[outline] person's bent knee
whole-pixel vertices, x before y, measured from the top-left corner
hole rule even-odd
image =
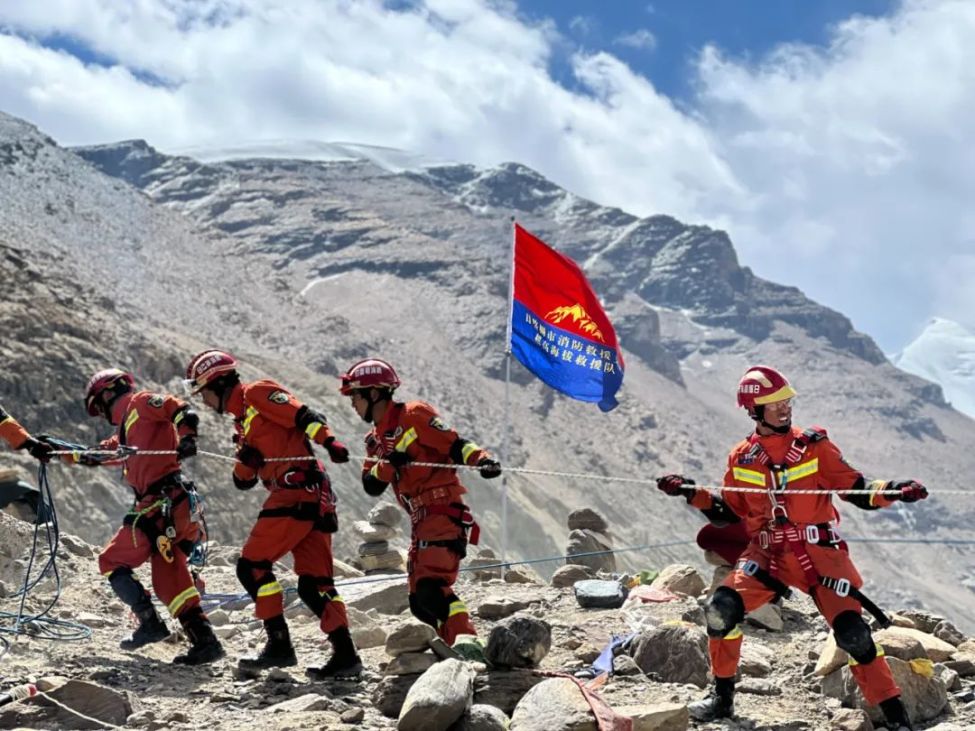
[[[729,633],[745,618],[745,607],[744,602],[739,592],[726,586],[720,586],[714,593],[709,601],[705,611],[708,635],[713,638],[723,638]]]
[[[841,613],[834,619],[832,628],[837,646],[846,652],[859,664],[869,663],[877,657],[877,650],[869,627],[860,614],[854,611],[850,610]]]

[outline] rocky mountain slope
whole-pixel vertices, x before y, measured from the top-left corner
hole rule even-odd
[[[749,431],[750,423],[734,406],[734,385],[748,362],[773,362],[791,374],[802,396],[796,418],[826,425],[851,460],[871,475],[921,478],[933,488],[965,488],[975,466],[975,424],[946,405],[938,387],[898,370],[845,317],[811,302],[797,290],[761,280],[740,264],[726,234],[659,215],[642,219],[577,198],[516,163],[484,171],[461,165],[390,171],[368,160],[240,159],[204,162],[161,154],[139,141],[68,152],[20,120],[0,115],[0,238],[3,279],[18,277],[33,288],[0,303],[6,336],[0,346],[7,367],[0,375],[1,402],[31,427],[91,441],[105,429],[83,415],[79,398],[89,372],[108,363],[132,367],[150,387],[176,389],[185,360],[204,346],[225,346],[244,359],[246,376],[274,376],[327,413],[335,428],[357,450],[363,426],[335,390],[337,374],[360,356],[381,355],[395,364],[404,380],[403,396],[430,400],[466,435],[497,451],[503,432],[503,358],[511,216],[585,265],[620,333],[628,364],[620,408],[608,414],[553,393],[515,364],[510,465],[589,474],[585,478],[511,474],[511,553],[522,557],[559,555],[566,541],[560,515],[582,504],[596,506],[613,522],[617,546],[690,539],[702,520],[694,512],[647,487],[601,481],[601,474],[648,478],[677,469],[710,483],[720,478],[726,450]],[[916,602],[967,622],[975,578],[975,556],[968,548],[889,543],[853,545],[870,594],[882,602]],[[975,503],[968,497],[935,497],[923,505],[869,514],[843,507],[845,535],[891,539],[970,539]],[[68,527],[96,544],[109,536],[127,500],[126,489],[98,472],[59,469],[55,477]],[[207,491],[216,537],[225,544],[239,542],[256,512],[259,496],[231,489],[226,464],[200,457],[188,469]],[[491,547],[499,546],[499,485],[471,477],[471,499]],[[362,517],[373,502],[360,491],[354,466],[333,468],[345,522]],[[692,546],[621,554],[623,565],[700,560]],[[230,424],[206,416],[201,447],[229,454]],[[349,532],[339,531],[339,547],[350,549]]]
[[[958,323],[942,318],[933,318],[918,337],[892,358],[892,362],[903,370],[926,379],[941,386],[947,399],[953,407],[975,419],[975,334]]]

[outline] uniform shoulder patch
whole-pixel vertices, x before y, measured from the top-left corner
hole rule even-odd
[[[161,408],[164,403],[164,396],[157,394],[153,394],[147,401],[148,405],[155,408]]]
[[[286,404],[289,400],[289,394],[285,392],[280,390],[276,390],[271,393],[267,398],[272,402],[278,404]]]
[[[445,432],[450,431],[450,427],[444,422],[442,418],[438,416],[433,416],[429,421],[429,425],[433,428],[440,431]]]

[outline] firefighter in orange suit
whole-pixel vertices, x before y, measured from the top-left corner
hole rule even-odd
[[[321,678],[358,675],[363,668],[349,631],[346,608],[336,589],[333,576],[332,535],[337,529],[334,494],[323,464],[313,457],[311,441],[326,448],[332,463],[348,462],[348,449],[332,435],[324,415],[299,402],[288,390],[270,379],[241,384],[235,358],[224,351],[210,350],[193,357],[186,371],[187,386],[200,393],[205,403],[219,413],[229,413],[235,416],[237,459],[232,478],[237,489],[248,490],[261,480],[269,493],[237,561],[237,577],[255,602],[255,615],[265,623],[267,643],[258,655],[241,658],[239,665],[245,669],[295,665],[297,660],[283,612],[283,590],[272,570],[273,563],[289,552],[293,554],[299,598],[320,618],[320,628],[328,637],[334,652],[323,667],[307,668],[310,675]]]
[[[11,416],[0,405],[0,437],[8,443],[12,449],[25,450],[33,457],[42,462],[48,462],[53,449],[50,445],[33,437]]]
[[[832,629],[837,645],[849,654],[852,673],[867,703],[880,706],[891,729],[913,729],[882,651],[874,644],[869,627],[861,615],[865,607],[884,625],[889,623],[880,610],[860,592],[861,578],[835,528],[838,519],[831,490],[868,489],[870,494],[840,495],[842,499],[866,511],[886,507],[897,501],[914,502],[928,497],[927,489],[915,480],[867,482],[861,473],[848,464],[821,426],[803,430],[792,425],[792,400],[796,393],[785,377],[773,368],[761,365],[750,367],[739,383],[738,402],[757,424],[755,432],[731,450],[723,484],[730,487],[763,488],[763,492],[722,491],[723,502],[743,520],[751,541],[731,574],[713,594],[706,609],[710,659],[716,687],[707,698],[688,706],[693,718],[704,721],[732,716],[735,679],[743,634],[738,626],[746,614],[795,587],[810,594]],[[691,505],[706,511],[717,498],[681,475],[668,475],[658,480],[658,487],[669,495],[683,495]],[[806,489],[813,494],[793,494]]]
[[[442,421],[432,406],[421,401],[395,402],[391,396],[401,382],[392,366],[380,359],[366,359],[355,364],[342,376],[341,393],[351,397],[353,407],[363,420],[375,426],[366,436],[366,455],[384,460],[365,459],[362,476],[364,488],[370,496],[379,496],[391,482],[396,498],[410,516],[412,532],[408,566],[410,609],[417,618],[435,628],[442,639],[452,645],[459,634],[476,634],[466,606],[454,592],[460,560],[465,557],[467,543],[477,544],[479,530],[463,500],[465,492],[454,469],[410,465],[411,462],[455,464],[477,466],[484,478],[494,478],[501,473],[500,464],[474,443],[462,438]]]
[[[132,374],[113,368],[100,371],[89,380],[84,403],[90,417],[101,416],[117,428],[117,432],[91,449],[115,450],[122,446],[136,451],[122,460],[89,455],[80,451],[64,458],[89,466],[122,464],[125,478],[135,493],[135,504],[98,558],[100,572],[106,577],[119,599],[131,608],[139,620],[139,626],[120,646],[129,650],[169,638],[169,630],[152,605],[150,595],[132,573],[135,568],[150,560],[153,590],[172,616],[178,619],[192,643],[188,651],[173,659],[177,664],[198,665],[220,659],[225,653],[200,605],[201,596],[186,562],[196,543],[204,539],[199,500],[194,485],[183,477],[179,462],[196,454],[198,415],[183,401],[173,396],[135,390]],[[167,451],[170,454],[138,456],[138,451]]]

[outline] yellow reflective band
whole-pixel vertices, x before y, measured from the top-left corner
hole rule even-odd
[[[868,487],[871,492],[869,500],[869,504],[872,506],[876,506],[875,500],[878,496],[876,493],[884,490],[888,482],[881,480],[873,480],[868,485]]]
[[[275,581],[259,587],[257,594],[257,598],[269,596],[283,592],[282,588],[279,582]]]
[[[417,438],[417,434],[415,428],[412,427],[406,431],[395,447],[395,451],[405,451]]]
[[[81,456],[81,452],[79,451],[72,451],[71,456],[72,460],[76,463],[80,462]]]
[[[250,427],[253,420],[259,413],[254,407],[248,407],[242,424],[243,431],[245,435],[249,432]]]
[[[370,469],[369,474],[375,478],[379,480],[379,468],[381,464],[377,463]]]
[[[818,457],[809,461],[788,469],[785,472],[786,479],[790,482],[809,476],[818,472]]]
[[[1,419],[0,420],[0,426],[13,418],[8,415]]]
[[[756,397],[754,400],[757,405],[765,405],[795,397],[798,393],[788,384],[783,386],[773,393],[762,397]]]
[[[458,600],[451,603],[449,607],[448,618],[449,618],[458,614],[467,613],[468,609],[463,601]]]
[[[751,484],[764,487],[766,483],[765,473],[736,466],[733,469],[733,475],[735,479]]]
[[[321,429],[324,425],[319,422],[312,422],[306,427],[305,432],[310,439],[314,439],[316,435]]]
[[[330,599],[330,601],[344,604],[345,603],[343,598],[339,595],[336,595]]]
[[[876,655],[877,658],[885,656],[885,652],[883,647],[875,643]],[[852,667],[860,664],[852,657],[849,657],[848,662],[848,666]]]
[[[480,450],[480,447],[476,444],[472,442],[468,442],[462,449],[462,460],[465,465],[469,457],[473,452]]]
[[[178,426],[181,423],[185,416],[185,409],[178,412],[173,420],[174,425]]]
[[[726,640],[735,640],[743,636],[743,632],[740,627],[740,625],[738,625],[721,639]]]
[[[130,429],[136,422],[139,418],[138,411],[132,410],[126,419],[124,426],[124,431],[127,435]]]
[[[169,611],[172,616],[176,616],[179,611],[186,602],[194,596],[199,597],[199,593],[195,586],[192,586],[179,594],[169,603],[168,608]]]

